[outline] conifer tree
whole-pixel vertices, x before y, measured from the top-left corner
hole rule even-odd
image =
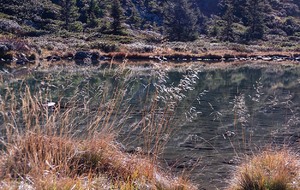
[[[79,15],[78,20],[82,22],[83,23],[87,23],[88,17],[87,19],[88,15],[87,17],[88,12],[87,14],[88,11],[86,5],[86,3],[82,0],[76,0],[76,7],[77,5]]]
[[[247,2],[247,0],[231,0],[230,4],[232,5],[232,10],[234,17],[234,18],[236,21],[237,22],[241,21],[245,24],[247,20],[245,12],[246,12]]]
[[[198,34],[198,20],[197,15],[198,15],[195,9],[192,9],[192,5],[187,1],[189,0],[177,0],[172,2],[168,2],[164,16],[164,29],[169,40],[174,41],[191,41],[196,39]]]
[[[123,11],[119,0],[114,0],[112,5],[111,12],[111,16],[113,19],[113,21],[111,25],[111,29],[113,34],[118,35],[122,34],[123,32],[122,24],[123,18]]]
[[[222,37],[224,41],[229,41],[231,42],[235,40],[233,28],[234,17],[233,13],[233,4],[232,0],[227,0],[225,6],[225,12],[223,16],[224,22],[225,20],[225,25],[222,32]]]
[[[137,9],[133,3],[132,5],[131,12],[129,18],[129,20],[130,24],[137,28],[140,27],[141,23],[141,17]]]
[[[63,26],[65,29],[70,30],[71,27],[70,27],[72,23],[74,23],[77,19],[79,15],[78,14],[78,8],[76,6],[76,1],[74,0],[62,0],[61,3],[61,16],[64,23]]]
[[[92,27],[96,27],[98,26],[97,17],[99,14],[99,9],[100,9],[98,5],[98,2],[94,0],[90,0],[89,5],[88,12],[87,10],[88,16],[87,18],[88,26],[94,28]]]
[[[247,5],[246,9],[247,15],[246,13],[247,19],[247,24],[248,28],[246,32],[246,39],[249,40],[262,39],[264,36],[265,31],[264,16],[263,12],[264,6],[264,0],[247,0]]]

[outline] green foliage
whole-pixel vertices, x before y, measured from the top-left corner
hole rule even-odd
[[[132,8],[130,12],[129,20],[128,20],[130,24],[134,27],[139,28],[141,24],[141,17],[137,9],[133,4],[132,7]]]
[[[198,27],[200,27],[196,24],[198,23],[197,12],[192,8],[192,4],[187,0],[179,0],[169,4],[168,3],[166,8],[165,9],[166,11],[164,15],[164,20],[165,32],[167,36],[168,39],[172,41],[191,41],[196,39],[198,34]]]
[[[298,22],[292,17],[288,17],[283,24],[283,29],[286,33],[287,35],[291,36],[295,34],[295,33],[300,31],[300,26]]]
[[[74,0],[62,0],[61,3],[61,18],[64,23],[63,24],[63,28],[64,28],[70,31],[75,28],[77,27],[73,25],[77,19],[79,15],[78,13],[78,9],[76,5],[76,1]]]
[[[247,0],[247,10],[246,8],[247,18],[248,22],[247,23],[248,29],[245,34],[246,39],[249,40],[261,39],[264,37],[265,31],[264,17],[263,12],[264,0]]]
[[[171,0],[61,0],[1,0],[0,4],[1,32],[17,34],[21,34],[23,30],[11,30],[6,28],[13,28],[4,24],[11,22],[20,29],[24,29],[32,35],[41,35],[51,33],[56,34],[62,29],[72,32],[96,32],[104,34],[124,35],[125,28],[148,30],[160,33],[165,33],[168,39],[174,41],[190,41],[196,39],[199,35],[199,33],[215,37],[220,40],[234,42],[245,42],[260,39],[268,39],[268,35],[287,36],[297,36],[300,31],[300,22],[299,17],[300,13],[299,4],[300,0],[291,0],[287,1],[279,0]]]
[[[119,50],[119,45],[114,43],[105,42],[101,42],[95,41],[97,42],[93,42],[91,45],[92,50],[93,49],[97,49],[107,53],[111,52],[115,52]]]
[[[111,25],[112,34],[114,34],[118,35],[123,34],[122,22],[123,20],[123,11],[119,0],[114,0],[112,5],[111,12],[111,16],[113,19],[113,21]]]
[[[225,26],[222,32],[223,40],[226,41],[231,41],[229,42],[235,41],[234,31],[233,30],[234,12],[233,5],[231,1],[229,0],[226,3],[226,10],[224,16],[223,14],[223,18],[225,21]]]
[[[80,21],[76,21],[72,23],[71,23],[69,27],[69,30],[75,32],[82,32],[83,30],[83,25]]]
[[[90,0],[89,5],[89,6],[87,14],[87,22],[88,26],[94,28],[94,27],[98,27],[99,23],[97,19],[98,17],[102,15],[102,13],[99,6],[98,1],[92,0]]]

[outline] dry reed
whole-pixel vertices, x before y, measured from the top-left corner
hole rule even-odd
[[[230,181],[229,190],[296,190],[300,189],[300,163],[299,156],[292,152],[288,150],[279,150],[275,151],[269,150],[263,152],[248,159],[242,165],[238,166],[235,172],[234,177],[232,181]]]
[[[88,100],[79,105],[76,97],[71,98],[67,103],[59,101],[54,105],[46,103],[50,95],[41,91],[33,92],[26,84],[17,95],[8,87],[5,96],[0,98],[0,113],[3,138],[1,142],[3,149],[0,156],[0,189],[16,188],[31,189],[191,189],[196,188],[183,178],[177,178],[163,171],[159,166],[156,160],[141,154],[128,154],[116,141],[116,136],[120,129],[116,129],[117,121],[123,120],[116,113],[120,112],[121,101],[124,95],[123,86],[118,87],[113,93],[104,92],[97,109],[92,111]],[[168,121],[164,116],[156,120],[154,111],[158,105],[153,103],[150,112],[152,122],[146,125],[152,127],[147,136],[154,144],[152,148],[157,155],[161,147],[159,137],[167,129]],[[170,108],[165,108],[167,114]]]

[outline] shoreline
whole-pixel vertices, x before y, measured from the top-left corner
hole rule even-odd
[[[240,54],[236,53],[228,54],[217,53],[195,54],[184,53],[166,54],[142,53],[133,53],[119,52],[103,53],[96,50],[89,51],[78,51],[72,54],[70,53],[59,55],[53,52],[54,53],[43,55],[38,55],[34,53],[8,52],[1,56],[0,57],[0,62],[1,66],[14,64],[19,65],[35,64],[45,62],[52,63],[64,61],[72,62],[76,62],[76,64],[98,64],[101,62],[109,62],[110,64],[121,63],[125,60],[128,62],[136,63],[152,61],[164,63],[164,62],[177,63],[189,63],[193,62],[214,63],[219,63],[221,62],[225,64],[229,63],[238,62],[258,61],[271,62],[281,62],[292,61],[298,63],[300,62],[300,53],[294,52],[260,52],[248,54]]]
[[[296,49],[291,49],[279,48],[269,44],[269,41],[263,42],[256,42],[252,45],[231,43],[213,43],[206,39],[202,39],[192,42],[159,42],[153,43],[138,40],[137,42],[123,43],[116,41],[109,41],[105,38],[90,40],[80,40],[80,38],[65,38],[44,36],[39,38],[20,38],[16,37],[0,36],[0,66],[12,64],[20,65],[35,64],[44,64],[41,62],[46,62],[53,63],[63,61],[74,61],[78,64],[97,64],[101,62],[117,63],[125,60],[129,62],[139,62],[148,61],[180,63],[199,62],[213,63],[218,62],[255,61],[264,61],[268,62],[273,61],[277,62],[292,61],[300,62],[300,50]]]

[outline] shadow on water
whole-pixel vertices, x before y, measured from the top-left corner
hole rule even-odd
[[[163,79],[144,68],[131,68],[135,74],[126,76],[126,92],[123,99],[133,111],[126,127],[140,118],[146,106],[142,105],[147,97],[154,95],[155,85],[159,84],[163,89],[175,89],[185,81],[192,80],[191,85],[183,91],[177,107],[175,117],[170,127],[176,129],[166,146],[162,158],[163,163],[181,173],[183,169],[190,173],[194,181],[206,189],[224,188],[230,172],[244,154],[250,154],[270,144],[280,146],[284,144],[296,147],[300,142],[300,117],[299,113],[300,103],[300,67],[272,66],[254,67],[248,66],[220,69],[209,69],[199,66],[188,71],[177,69],[162,71],[161,75],[165,74]],[[65,70],[48,72],[37,71],[31,74],[34,76],[24,81],[31,86],[32,91],[39,89],[45,89],[52,94],[52,101],[58,101],[63,97],[67,99],[71,97],[76,93],[83,99],[90,97],[92,101],[99,102],[99,93],[104,85],[108,85],[108,93],[118,84],[117,78],[125,77],[120,74],[116,75],[108,71],[109,63],[98,68],[93,67],[92,71],[78,72],[70,72]],[[125,128],[119,139],[127,138],[125,144],[130,142],[133,147],[142,146],[142,142],[133,141],[139,133],[137,132],[130,133],[130,138],[126,134],[131,128]],[[9,84],[16,89],[21,89],[21,84],[17,82]]]

